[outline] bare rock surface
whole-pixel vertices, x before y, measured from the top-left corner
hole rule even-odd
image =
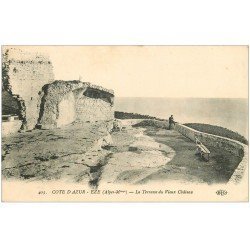
[[[109,134],[105,123],[97,123],[93,124],[85,123],[76,123],[61,129],[41,130],[34,130],[30,132],[21,133],[9,137],[3,138],[2,155],[2,173],[3,177],[8,179],[15,178],[23,179],[31,181],[40,180],[54,180],[63,179],[75,182],[88,182],[91,177],[91,167],[99,164],[102,159],[106,157],[107,152],[103,150],[96,150],[96,143],[100,138],[105,137]]]
[[[153,138],[143,134],[144,129],[138,128],[140,129],[132,129],[124,131],[112,136],[115,136],[119,137],[121,133],[126,133],[133,137],[134,142],[130,143],[130,141],[126,142],[126,139],[123,139],[123,144],[127,146],[128,150],[124,152],[120,152],[114,153],[107,164],[103,170],[100,180],[100,184],[125,182],[126,183],[136,183],[140,181],[149,175],[157,171],[173,158],[175,153],[171,148],[163,144],[156,142]]]
[[[210,148],[211,153],[210,162],[205,162],[195,155],[196,146],[192,141],[175,131],[150,126],[142,127],[134,127],[129,124],[125,125],[122,129],[109,134],[110,126],[105,122],[88,123],[76,122],[58,129],[38,130],[16,134],[2,139],[2,173],[3,179],[19,179],[25,181],[49,181],[59,180],[63,182],[80,183],[84,185],[89,185],[94,188],[102,187],[108,184],[141,184],[158,182],[168,184],[171,180],[185,183],[225,183],[229,180],[241,159],[222,149]]]

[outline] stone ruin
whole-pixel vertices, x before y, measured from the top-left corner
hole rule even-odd
[[[3,99],[8,95],[15,99],[18,107],[17,110],[17,114],[22,122],[22,126],[21,129],[25,130],[34,128],[37,122],[39,112],[40,100],[39,93],[43,85],[53,82],[54,78],[53,70],[53,66],[48,57],[42,55],[26,52],[19,49],[6,47],[8,48],[3,51],[2,62],[2,80],[3,104],[8,106],[9,102],[11,98]]]
[[[60,127],[71,123],[75,121],[89,122],[93,122],[101,120],[106,121],[111,121],[114,117],[113,102],[114,104],[114,92],[96,85],[91,84],[87,82],[75,81],[54,81],[53,65],[47,56],[35,53],[28,52],[15,48],[8,47],[3,47],[2,56],[2,103],[3,125],[2,134],[4,135],[16,132],[19,130],[30,130],[36,128],[42,128],[47,129]],[[8,122],[13,121],[12,116],[19,117],[19,121],[15,118],[16,124]]]
[[[101,87],[86,82],[76,81],[54,81],[54,82],[43,87],[42,92],[40,115],[38,121],[38,125],[43,128],[54,128],[69,124],[75,121],[91,122],[102,121],[110,121],[114,119],[114,111],[113,107],[114,99],[114,94],[112,90],[108,90]]]

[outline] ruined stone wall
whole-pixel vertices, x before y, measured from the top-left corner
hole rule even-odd
[[[54,80],[53,68],[51,63],[48,57],[34,53],[23,51],[19,49],[14,48],[4,47],[3,54],[3,89],[7,91],[13,95],[19,102],[20,114],[21,112],[20,119],[22,120],[24,129],[33,129],[37,122],[39,116],[40,104],[40,98],[39,93],[44,85],[50,83]]]
[[[75,121],[91,122],[100,121],[108,121],[114,119],[113,100],[114,96],[113,91],[105,89],[99,86],[93,85],[89,83],[77,81],[56,81],[51,84],[44,86],[43,90],[40,115],[39,120],[39,125],[43,128],[54,128],[69,124]]]
[[[232,153],[233,155],[241,157],[242,159],[230,180],[230,182],[239,183],[241,179],[242,179],[246,168],[247,168],[248,164],[248,146],[240,142],[224,137],[213,135],[198,131],[181,124],[177,123],[176,125],[175,123],[175,130],[195,142],[195,138],[196,138],[201,141],[204,145],[208,147],[211,146],[219,149],[222,148]]]
[[[104,101],[100,99],[95,99],[87,97],[83,97],[77,101],[76,108],[76,118],[77,120],[94,122],[94,121],[103,120],[110,120],[114,118],[114,109],[111,105]]]

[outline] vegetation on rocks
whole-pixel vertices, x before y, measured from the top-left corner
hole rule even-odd
[[[168,127],[168,123],[164,121],[162,121],[151,119],[147,119],[149,120],[144,120],[132,126],[135,127],[147,127],[152,126],[150,127],[160,128],[167,129]]]
[[[118,119],[154,119],[163,121],[165,120],[152,116],[146,115],[134,113],[124,112],[119,111],[115,111],[115,118]]]

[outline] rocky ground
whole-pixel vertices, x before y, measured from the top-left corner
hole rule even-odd
[[[78,123],[58,129],[48,130],[35,130],[3,138],[2,141],[2,177],[5,179],[20,179],[26,181],[50,181],[59,180],[63,182],[76,182],[90,185],[92,187],[116,183],[139,184],[158,182],[159,183],[172,181],[200,183],[223,183],[227,182],[237,166],[240,159],[221,149],[209,148],[211,152],[210,162],[205,162],[195,155],[195,144],[177,132],[151,126],[141,126],[135,127],[128,125],[121,131],[114,132],[109,135],[107,125],[101,122],[93,124],[88,123],[82,124]]]
[[[42,130],[35,130],[3,138],[2,141],[2,177],[9,179],[15,179],[17,178],[30,181],[45,180],[55,180],[62,179],[71,182],[91,182],[92,179],[95,179],[94,175],[95,169],[105,162],[105,158],[110,154],[107,150],[102,150],[101,146],[109,143],[103,144],[103,138],[109,139],[108,130],[105,123],[97,123],[93,124],[87,123],[83,124],[77,123],[60,129]]]

